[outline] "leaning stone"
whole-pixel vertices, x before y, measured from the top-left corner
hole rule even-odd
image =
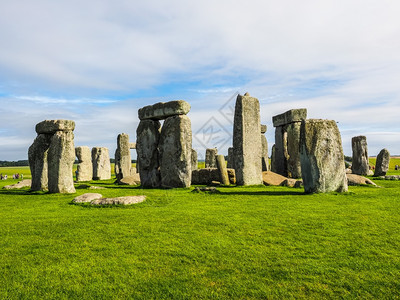
[[[136,185],[140,184],[140,177],[138,173],[136,173],[136,174],[124,177],[118,181],[118,184],[121,185]]]
[[[139,196],[129,196],[110,198],[103,198],[95,200],[92,200],[91,203],[93,205],[130,205],[140,203],[146,200],[146,196],[142,195]]]
[[[111,179],[111,167],[109,153],[108,148],[104,147],[93,147],[92,150],[93,175],[93,180],[106,180]]]
[[[115,152],[115,173],[117,180],[121,180],[123,178],[127,176],[130,176],[131,172],[131,164],[132,166],[130,150],[129,135],[124,133],[118,135],[117,140],[117,148]]]
[[[32,178],[31,191],[43,191],[48,190],[48,164],[47,160],[48,154],[48,149],[50,145],[51,139],[51,135],[47,134],[39,134],[35,139],[33,143],[29,148],[28,153],[29,164]]]
[[[87,193],[83,194],[74,198],[72,201],[72,202],[77,203],[85,203],[102,198],[102,195],[98,193]]]
[[[389,168],[390,156],[390,155],[389,151],[385,148],[383,149],[382,149],[378,155],[376,160],[375,171],[374,176],[385,176]]]
[[[73,131],[75,128],[75,122],[71,120],[44,120],[36,125],[36,132],[39,134],[53,134],[57,131]]]
[[[160,128],[161,126],[159,121],[147,120],[140,121],[136,132],[137,140],[136,148],[137,152],[137,163],[138,171],[140,175],[141,182],[141,186],[147,188],[155,188],[160,187],[161,183],[160,173],[159,150],[158,146],[160,138]]]
[[[217,159],[217,166],[220,174],[220,182],[224,185],[229,185],[230,183],[226,166],[226,162],[223,155],[217,155],[216,161]]]
[[[348,181],[348,185],[352,186],[361,185],[371,185],[376,186],[376,184],[369,179],[365,177],[359,175],[353,174],[346,174],[347,179]]]
[[[235,108],[233,136],[234,160],[237,184],[240,185],[251,185],[262,184],[261,150],[261,143],[260,134],[261,130],[260,123],[260,108],[258,99],[248,96],[238,95],[236,101]]]
[[[198,169],[198,158],[197,151],[194,149],[192,149],[191,160],[191,164],[192,170],[194,170]]]
[[[287,180],[287,178],[279,174],[275,173],[271,171],[264,171],[263,173],[262,171],[263,183],[263,184],[269,186],[269,185],[273,186],[277,186],[282,185],[283,182]]]
[[[216,159],[218,154],[218,150],[215,148],[208,148],[207,150],[206,148],[205,161],[205,168],[217,168],[217,164]]]
[[[276,127],[281,126],[295,122],[300,122],[306,119],[307,117],[307,109],[303,108],[304,109],[294,109],[287,111],[284,113],[274,116],[273,117],[273,126]]]
[[[31,186],[32,182],[30,179],[27,179],[23,180],[18,182],[18,183],[11,185],[7,185],[2,188],[7,190],[12,189],[19,189]]]
[[[48,187],[50,193],[75,193],[75,189],[73,179],[73,165],[75,161],[74,135],[72,131],[58,131],[52,136],[48,154]]]
[[[302,122],[301,128],[300,147],[300,153],[302,176],[304,187],[306,193],[333,192],[344,192],[348,190],[344,159],[340,133],[335,121],[331,120],[323,120],[311,119]]]
[[[190,187],[191,183],[191,177],[192,173],[191,166],[192,144],[192,139],[191,120],[185,115],[178,115],[167,118],[164,122],[161,132],[159,145],[160,153],[160,163],[161,183],[162,187],[169,188]]]
[[[352,173],[354,174],[366,176],[369,172],[369,165],[368,156],[367,141],[365,136],[357,136],[352,138]]]
[[[78,160],[77,170],[76,175],[76,181],[79,182],[84,181],[88,181],[92,180],[93,174],[93,167],[91,155],[91,150],[89,147],[85,146],[75,147],[75,154]]]
[[[138,110],[139,119],[142,120],[150,119],[155,120],[160,120],[165,119],[172,116],[181,115],[186,115],[190,110],[190,104],[183,100],[175,100],[177,101],[163,102],[157,103],[153,105],[146,106]]]

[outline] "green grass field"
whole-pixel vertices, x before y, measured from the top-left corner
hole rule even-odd
[[[400,299],[400,181],[376,181],[382,188],[364,187],[350,187],[348,193],[336,194],[304,195],[302,189],[282,187],[233,187],[219,188],[220,194],[194,193],[189,189],[163,190],[114,185],[112,180],[92,182],[93,185],[104,186],[106,190],[77,189],[77,194],[69,195],[30,192],[26,189],[6,191],[0,188],[0,299],[152,299],[182,299],[186,298],[245,299],[329,298]],[[70,204],[73,197],[88,192],[101,192],[103,196],[148,195],[145,202],[129,207],[94,207]],[[28,178],[28,168],[0,168],[3,174],[23,173]],[[18,180],[0,181],[0,187]]]

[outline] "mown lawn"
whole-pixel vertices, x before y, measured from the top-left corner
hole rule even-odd
[[[221,194],[194,193],[189,189],[155,190],[116,186],[111,181],[91,183],[105,188],[105,190],[78,189],[75,195],[32,193],[27,190],[13,191],[0,190],[0,299],[35,299],[62,298],[66,299],[187,298],[251,298],[255,299],[310,298],[359,298],[382,299],[400,298],[400,181],[375,181],[383,188],[361,187],[350,187],[350,193],[338,194],[303,195],[303,190],[283,187],[245,187],[219,188]],[[112,207],[98,208],[70,204],[75,196],[87,192],[100,192],[104,196],[147,195],[147,201],[130,207]]]

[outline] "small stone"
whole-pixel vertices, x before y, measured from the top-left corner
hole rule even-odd
[[[145,201],[146,197],[145,195],[141,195],[139,196],[129,196],[110,198],[103,198],[91,201],[92,206],[93,205],[127,205],[136,204]]]
[[[90,202],[94,200],[102,198],[102,195],[98,193],[87,193],[83,194],[74,198],[72,201],[72,202],[77,203],[83,203]]]
[[[24,179],[26,180],[19,181],[18,183],[11,185],[7,185],[2,188],[7,190],[12,189],[20,189],[26,187],[30,187],[32,183],[33,182],[29,179]]]

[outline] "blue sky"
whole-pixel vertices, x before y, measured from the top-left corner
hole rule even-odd
[[[273,116],[293,108],[308,108],[308,118],[335,119],[339,124],[345,153],[351,156],[351,136],[366,135],[370,155],[376,155],[384,146],[393,154],[400,154],[400,126],[398,121],[400,112],[400,2],[396,0],[251,1],[94,1],[6,0],[0,2],[0,107],[0,160],[26,159],[28,149],[36,135],[34,125],[45,119],[71,119],[76,122],[75,146],[107,146],[113,157],[118,133],[126,132],[134,142],[138,122],[137,111],[140,107],[162,101],[184,99],[192,105],[189,115],[192,121],[193,146],[203,158],[206,147],[217,147],[223,154],[231,143],[232,111],[236,94],[248,92],[259,99],[261,107],[261,121],[268,126],[267,137],[270,148],[274,142]]]

